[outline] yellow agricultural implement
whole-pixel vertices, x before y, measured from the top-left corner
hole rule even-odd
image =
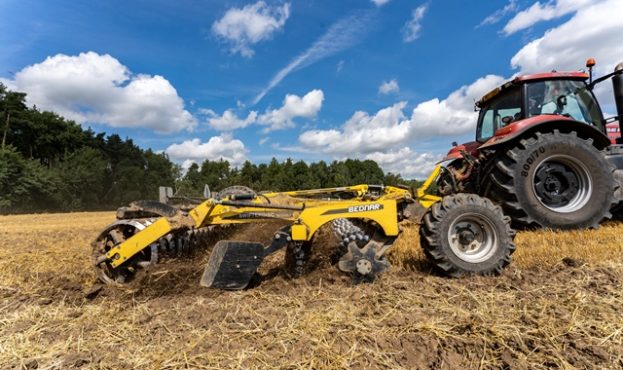
[[[473,194],[456,194],[441,198],[426,192],[438,175],[441,167],[437,167],[422,186],[415,190],[392,186],[364,185],[299,191],[256,193],[245,187],[232,187],[214,197],[209,197],[194,207],[173,207],[163,202],[140,201],[119,209],[117,216],[119,220],[106,228],[93,243],[93,260],[99,279],[106,283],[123,284],[132,281],[140,270],[147,270],[156,263],[163,254],[176,252],[197,243],[197,234],[209,233],[219,225],[278,222],[288,224],[277,229],[270,245],[243,241],[221,240],[214,246],[201,281],[201,285],[224,289],[242,289],[247,286],[264,257],[282,248],[286,248],[286,271],[291,276],[301,275],[310,252],[310,241],[321,226],[330,223],[344,250],[338,264],[340,270],[352,274],[354,281],[371,281],[390,266],[384,255],[401,232],[399,222],[408,219],[420,223],[420,243],[433,266],[445,275],[458,276],[469,273],[497,274],[508,264],[515,248],[513,244],[514,233],[500,208],[486,199]]]

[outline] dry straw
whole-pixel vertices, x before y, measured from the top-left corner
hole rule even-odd
[[[48,215],[0,216],[0,369],[40,368],[216,369],[225,368],[384,368],[395,369],[518,368],[542,369],[557,368],[620,368],[623,364],[623,321],[620,311],[623,304],[623,227],[611,222],[597,230],[565,232],[539,231],[518,233],[513,265],[499,278],[474,277],[454,280],[433,275],[418,246],[417,226],[407,225],[390,256],[394,269],[373,284],[354,286],[318,255],[316,268],[306,278],[292,281],[284,279],[277,269],[281,256],[274,256],[261,271],[268,276],[259,286],[243,292],[218,292],[196,286],[206,256],[173,262],[152,275],[142,288],[131,291],[106,289],[92,301],[83,297],[93,280],[89,265],[89,244],[99,230],[114,219],[110,212]],[[319,253],[328,247],[313,246]],[[249,235],[251,230],[242,230],[240,235]]]

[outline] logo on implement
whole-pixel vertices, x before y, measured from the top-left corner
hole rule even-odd
[[[375,211],[382,209],[382,205],[380,204],[370,204],[368,205],[352,206],[348,208],[348,213],[360,212]]]
[[[327,211],[322,214],[324,215],[336,214],[345,213],[354,213],[363,212],[376,211],[384,209],[383,204],[374,203],[376,204],[370,204],[351,206],[347,208],[337,209]]]

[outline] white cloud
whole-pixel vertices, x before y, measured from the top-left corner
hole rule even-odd
[[[541,37],[527,44],[512,57],[511,62],[512,67],[519,69],[521,73],[530,73],[554,69],[559,70],[576,70],[583,65],[586,57],[596,57],[601,72],[612,71],[615,65],[623,59],[623,45],[620,41],[620,36],[623,32],[623,22],[615,15],[623,13],[623,1],[617,0],[610,0],[579,10],[569,21],[549,30]]]
[[[188,166],[193,162],[201,163],[205,160],[211,160],[213,161],[221,159],[229,161],[232,165],[236,166],[240,165],[246,161],[248,151],[243,142],[227,134],[221,134],[223,135],[211,137],[207,142],[202,143],[200,139],[196,138],[177,144],[172,144],[164,151],[170,158],[176,161],[181,161]]]
[[[445,100],[434,99],[418,104],[414,109],[410,120],[414,123],[412,135],[416,138],[420,136],[424,137],[428,137],[440,135],[457,136],[475,131],[477,115],[473,108],[476,101],[494,88],[502,84],[505,80],[502,76],[488,75],[477,80],[471,84],[464,86],[453,92]]]
[[[596,77],[613,71],[615,65],[623,60],[623,45],[620,41],[620,36],[623,32],[623,24],[616,15],[623,14],[623,1],[617,0],[599,2],[581,9],[570,19],[566,22],[545,32],[543,36],[527,44],[514,55],[511,60],[512,67],[518,69],[520,74],[540,72],[555,69],[560,71],[575,70],[584,66],[584,61],[589,57],[594,57],[598,63],[595,72]],[[614,104],[611,83],[602,83],[594,90],[604,110],[614,111]]]
[[[399,91],[399,85],[396,79],[391,79],[393,80],[383,82],[379,87],[379,93],[382,94],[386,95],[392,93],[398,93]]]
[[[337,63],[336,68],[336,74],[339,74],[342,70],[344,66],[344,60],[341,60]]]
[[[386,152],[376,152],[368,154],[363,158],[373,160],[386,172],[390,172],[395,174],[399,174],[404,178],[410,179],[411,178],[424,179],[431,173],[436,164],[443,156],[427,152],[421,153],[414,152],[408,147],[404,147],[397,150],[390,150]]]
[[[428,3],[415,8],[412,12],[412,16],[410,20],[404,25],[403,30],[403,42],[412,42],[419,38],[420,34],[421,26],[421,22],[428,7]]]
[[[460,88],[443,100],[433,99],[420,103],[413,108],[410,118],[404,114],[407,102],[400,102],[382,109],[371,115],[363,111],[356,111],[350,119],[338,128],[319,130],[308,130],[299,135],[299,146],[291,146],[278,149],[289,151],[321,153],[338,158],[345,157],[371,159],[377,161],[385,171],[398,173],[407,178],[422,178],[428,175],[437,161],[442,157],[438,154],[416,152],[408,148],[431,137],[448,136],[454,137],[468,133],[474,133],[478,114],[473,109],[474,101],[505,81],[501,76],[489,75]]]
[[[13,91],[17,90],[17,86],[15,85],[14,81],[0,77],[0,83],[2,84],[8,89],[12,91]]]
[[[406,107],[406,102],[401,102],[378,111],[375,115],[371,116],[367,113],[362,111],[355,112],[351,118],[341,126],[341,130],[312,130],[304,132],[299,136],[299,140],[303,146],[313,150],[317,150],[329,154],[344,154],[369,153],[382,150],[405,141],[411,129],[410,121],[406,120],[402,110]]]
[[[391,0],[370,0],[378,7],[380,7],[388,3]]]
[[[539,22],[554,19],[579,10],[588,6],[594,5],[601,0],[557,0],[548,2],[543,4],[538,1],[527,9],[516,14],[505,26],[503,30],[506,35],[510,35],[521,30],[528,28]]]
[[[184,108],[184,102],[175,89],[164,77],[156,75],[133,74],[115,58],[109,55],[101,55],[94,52],[88,52],[73,56],[59,54],[46,58],[43,62],[29,66],[16,73],[14,79],[7,83],[12,88],[27,93],[27,103],[36,105],[40,109],[53,111],[67,118],[82,123],[97,123],[117,127],[137,127],[148,128],[160,133],[177,132],[185,129],[190,130],[196,126],[196,119]]]
[[[343,18],[331,25],[325,34],[318,39],[305,51],[294,59],[287,65],[275,74],[268,84],[253,100],[252,104],[257,104],[270,90],[276,86],[287,76],[294,71],[306,67],[315,63],[322,59],[335,54],[354,45],[368,29],[369,24],[372,13],[368,12],[356,12],[348,16]]]
[[[335,155],[367,154],[375,152],[382,152],[388,149],[436,136],[456,136],[474,131],[476,123],[477,114],[473,110],[474,101],[502,83],[504,78],[494,75],[490,75],[479,79],[473,83],[462,87],[452,93],[445,100],[433,99],[420,103],[413,109],[410,118],[405,115],[406,102],[400,102],[380,110],[373,115],[362,111],[358,111],[338,129],[316,130],[305,131],[299,137],[299,141],[304,149]]]
[[[273,7],[268,6],[264,1],[258,1],[257,3],[248,5],[241,8],[232,8],[228,10],[222,18],[214,22],[212,26],[212,31],[217,35],[231,44],[231,52],[238,53],[245,57],[252,57],[255,52],[251,49],[251,45],[271,38],[275,32],[283,28],[290,13],[290,4],[286,3],[281,6]]]
[[[485,18],[477,27],[477,28],[485,25],[489,25],[497,23],[503,18],[509,14],[515,12],[518,8],[517,0],[510,0],[508,4],[501,9],[499,9],[490,15]]]
[[[222,115],[219,115],[211,109],[200,109],[199,112],[208,117],[207,122],[211,128],[221,131],[231,131],[247,127],[253,124],[257,124],[265,126],[264,133],[276,130],[280,130],[294,127],[294,119],[299,118],[314,118],[321,109],[324,98],[323,90],[315,89],[310,91],[302,97],[294,94],[287,94],[283,101],[283,105],[276,109],[267,109],[264,114],[259,115],[257,111],[250,111],[246,118],[239,117],[234,110],[230,109],[225,110]]]
[[[316,89],[309,92],[301,98],[299,96],[291,94],[286,95],[282,106],[278,109],[271,110],[260,116],[258,120],[260,124],[268,126],[265,131],[279,130],[294,127],[293,119],[298,117],[311,118],[315,117],[320,110],[324,99],[324,95],[322,90]]]
[[[255,122],[257,118],[257,111],[252,111],[248,113],[247,117],[243,119],[238,117],[234,111],[230,109],[228,109],[220,116],[209,110],[205,110],[211,112],[207,114],[211,117],[208,120],[208,124],[213,128],[217,130],[224,131],[230,131],[246,127]]]

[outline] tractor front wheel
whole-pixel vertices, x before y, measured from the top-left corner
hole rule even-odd
[[[485,275],[498,275],[511,262],[511,256],[515,249],[513,242],[515,231],[510,228],[510,218],[504,215],[501,208],[487,199],[474,194],[459,193],[447,196],[432,206],[424,216],[420,229],[420,243],[428,259],[438,271],[445,275],[456,277],[472,274]]]

